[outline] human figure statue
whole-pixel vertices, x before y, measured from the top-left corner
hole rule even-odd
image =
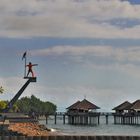
[[[32,64],[30,61],[28,65],[25,65],[28,67],[28,71],[27,76],[27,78],[30,72],[32,75],[32,77],[34,77],[34,73],[32,69],[33,66],[37,66],[39,64]]]

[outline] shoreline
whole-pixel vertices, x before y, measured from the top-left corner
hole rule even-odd
[[[135,140],[136,136],[139,140],[140,138],[140,133],[139,135],[135,134],[114,134],[116,133],[109,134],[101,133],[103,134],[98,134],[94,133],[94,131],[90,134],[91,133],[87,134],[83,133],[79,134],[70,133],[59,131],[57,131],[57,129],[53,131],[53,129],[48,127],[44,125],[39,123],[40,122],[20,122],[17,123],[13,122],[15,123],[4,124],[7,126],[7,130],[13,132],[13,134],[11,133],[8,134],[10,135],[4,135],[7,133],[1,135],[5,137],[6,136],[13,137],[13,136],[18,138],[19,136],[31,137],[43,137],[48,140],[49,140],[48,137],[50,137],[55,140],[57,140],[57,137],[62,138],[62,140],[66,140],[64,139],[67,138],[70,140],[74,137],[75,138],[78,140],[81,140],[80,138],[82,138],[82,140],[86,140],[90,140],[91,137],[93,137],[93,139],[94,140],[94,138],[98,138],[104,140],[104,138],[107,139],[112,140],[112,136],[113,137],[118,140],[119,140],[120,136],[122,138],[121,140],[123,140],[123,138],[129,137],[131,140]],[[88,137],[85,139],[84,138],[84,137]],[[11,136],[10,134],[12,134]]]
[[[50,130],[50,128],[49,130],[46,126],[45,128],[45,125],[42,125],[38,123],[28,122],[19,122],[21,123],[17,122],[19,123],[10,123],[8,127],[8,130],[14,132],[16,132],[23,135],[28,136],[47,136],[49,134]]]

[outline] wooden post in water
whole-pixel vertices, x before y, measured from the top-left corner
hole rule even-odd
[[[106,119],[106,124],[108,124],[108,114],[105,115]]]
[[[65,113],[63,116],[63,124],[65,124]]]
[[[55,123],[54,121],[55,125],[57,121],[57,114],[54,115],[55,119]]]
[[[91,125],[92,124],[91,121],[91,115],[89,118],[89,124]]]
[[[100,116],[98,114],[98,126],[100,123]]]
[[[128,117],[123,115],[122,118],[122,122],[120,123],[125,124],[126,124],[127,118]]]
[[[45,114],[46,122],[47,125],[48,123],[48,116],[49,115]]]
[[[48,124],[48,117],[46,115],[46,124]]]
[[[116,124],[116,116],[114,114],[114,124]]]

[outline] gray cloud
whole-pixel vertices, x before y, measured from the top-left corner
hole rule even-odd
[[[64,60],[63,62],[67,65],[68,65],[71,63],[75,63],[81,65],[85,68],[95,69],[102,70],[114,70],[125,73],[132,76],[136,77],[140,77],[139,71],[140,71],[139,63],[140,61],[140,47],[138,46],[125,47],[121,47],[101,46],[81,46],[83,47],[77,46],[53,46],[55,47],[45,48],[47,49],[32,50],[31,49],[30,54],[36,56],[47,56],[45,57],[52,56],[53,59],[53,55],[59,59],[59,56],[63,56]]]
[[[140,38],[140,28],[139,24],[135,26],[129,27],[125,29],[121,29],[117,26],[115,24],[113,25],[108,22],[104,22],[104,20],[112,20],[117,18],[121,19],[127,19],[127,21],[135,19],[140,19],[139,15],[140,11],[140,6],[136,5],[132,5],[128,2],[124,2],[117,0],[107,0],[109,1],[103,0],[102,1],[96,0],[90,0],[79,2],[71,0],[32,0],[28,1],[24,0],[22,2],[18,0],[13,0],[12,3],[9,3],[9,0],[1,0],[0,7],[0,13],[1,17],[0,26],[0,36],[21,38],[33,37],[49,36],[54,37],[78,37],[111,38]],[[96,22],[98,19],[98,23]]]
[[[137,93],[132,94],[134,95],[135,94],[135,98],[133,95],[132,97],[131,91],[129,92],[127,91],[123,88],[107,88],[98,88],[93,85],[91,86],[72,86],[68,85],[64,87],[55,87],[43,85],[38,83],[37,85],[31,84],[24,92],[21,96],[21,97],[26,96],[30,96],[33,94],[37,97],[44,101],[50,101],[56,104],[59,110],[60,108],[64,110],[65,110],[65,108],[77,101],[79,100],[83,100],[85,97],[86,95],[86,99],[101,107],[101,111],[111,111],[111,109],[115,106],[119,104],[125,100],[128,100],[133,101],[138,98],[138,94]],[[12,99],[17,92],[23,84],[25,81],[18,77],[13,77],[9,78],[0,78],[0,81],[3,86],[5,90],[5,92],[2,96],[1,94],[1,99],[8,100]],[[113,100],[116,98],[117,98],[117,100]],[[14,84],[13,82],[14,79]],[[109,102],[112,101],[114,102]]]

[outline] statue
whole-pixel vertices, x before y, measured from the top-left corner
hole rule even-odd
[[[39,64],[32,64],[30,61],[28,65],[25,66],[28,67],[28,71],[27,76],[27,78],[30,72],[32,75],[32,77],[34,77],[34,73],[32,69],[33,66],[37,66]]]
[[[26,51],[23,55],[22,60],[25,59],[25,67],[24,74],[24,78],[31,78],[31,77],[28,77],[31,72],[32,76],[32,78],[35,78],[35,76],[32,68],[33,66],[37,66],[39,64],[32,64],[30,61],[28,65],[26,65],[26,60],[27,62],[26,58],[27,59],[26,57],[27,53]],[[28,67],[28,72],[26,76],[26,73],[26,67]]]

